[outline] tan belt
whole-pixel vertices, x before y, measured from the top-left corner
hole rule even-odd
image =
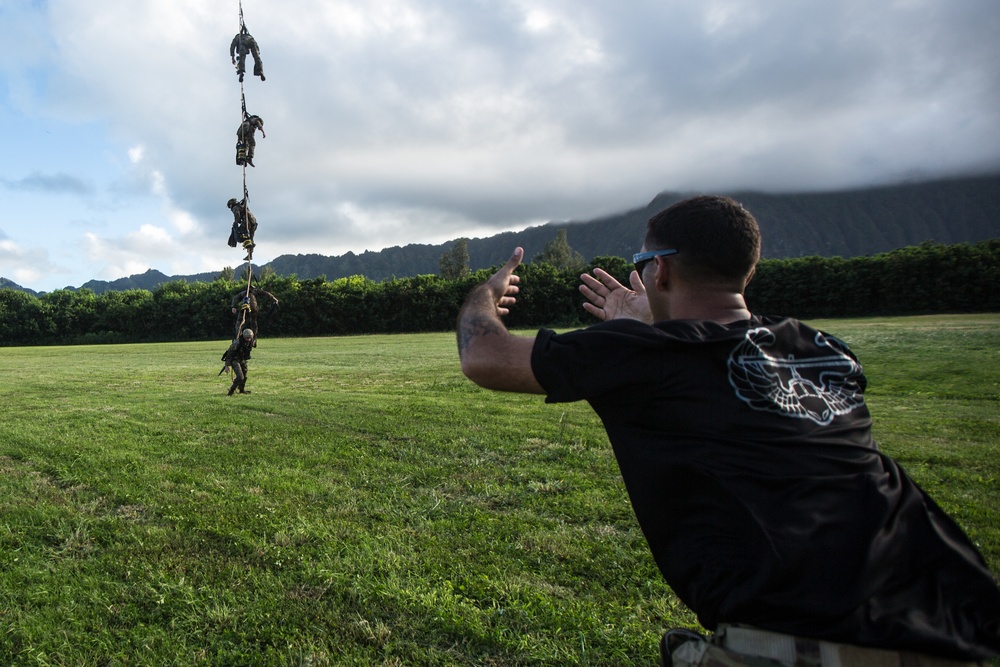
[[[715,635],[714,642],[733,652],[745,655],[769,658],[789,667],[974,667],[981,663],[952,660],[922,654],[880,649],[796,637],[789,635],[756,629],[751,627],[721,624]]]

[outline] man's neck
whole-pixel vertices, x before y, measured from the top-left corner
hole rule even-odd
[[[708,320],[723,324],[749,319],[752,315],[746,305],[743,295],[737,292],[711,291],[698,291],[672,295],[669,304],[669,319],[691,319]]]

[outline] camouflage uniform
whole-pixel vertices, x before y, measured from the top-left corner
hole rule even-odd
[[[277,309],[279,302],[274,295],[251,284],[249,291],[241,290],[233,296],[231,306],[233,313],[237,315],[236,326],[236,334],[239,335],[243,328],[251,328],[255,335],[254,346],[256,346],[256,336],[260,335],[258,320],[260,312],[257,296],[269,300],[270,305],[265,315],[265,321]]]
[[[255,149],[255,133],[258,128],[262,134],[262,138],[266,138],[264,131],[264,126],[262,118],[256,115],[248,115],[238,128],[236,135],[237,137],[237,154],[236,163],[241,166],[244,162],[254,167],[253,160]],[[244,153],[241,155],[241,147]]]
[[[226,365],[232,368],[234,372],[234,380],[228,392],[230,396],[237,390],[241,393],[250,393],[245,387],[248,374],[247,360],[251,359],[251,353],[256,338],[246,338],[240,335],[223,354],[222,359]]]
[[[238,201],[234,197],[226,203],[235,217],[228,242],[229,247],[235,247],[240,244],[247,249],[248,255],[243,259],[252,260],[252,252],[255,245],[253,240],[257,225],[256,217],[248,209],[245,200]]]
[[[244,77],[245,69],[245,61],[248,51],[254,59],[254,75],[259,76],[263,82],[265,79],[262,69],[262,62],[257,44],[255,40],[248,32],[245,26],[236,34],[231,43],[230,50],[231,59],[236,66],[239,79],[242,83]],[[238,62],[236,57],[238,54]]]

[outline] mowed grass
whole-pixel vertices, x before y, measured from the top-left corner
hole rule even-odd
[[[0,349],[0,665],[658,665],[657,643],[664,628],[698,625],[659,577],[636,523],[602,426],[586,404],[545,405],[540,397],[483,392],[461,376],[452,334],[261,340],[250,364],[249,395],[227,397],[228,377],[216,377],[227,342]],[[821,326],[849,341],[866,367],[877,438],[954,517],[981,548],[994,571],[1000,571],[1000,315],[825,321]]]

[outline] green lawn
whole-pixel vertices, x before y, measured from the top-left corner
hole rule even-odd
[[[696,623],[660,579],[633,516],[601,424],[585,404],[546,406],[540,397],[487,393],[461,377],[452,334],[261,340],[250,364],[249,395],[227,397],[228,377],[216,377],[227,342],[46,348],[0,348],[0,664],[31,665],[656,665],[658,639],[664,628]],[[995,572],[1000,567],[1000,315],[825,321],[823,327],[849,341],[866,367],[877,438],[947,508],[980,546]]]

